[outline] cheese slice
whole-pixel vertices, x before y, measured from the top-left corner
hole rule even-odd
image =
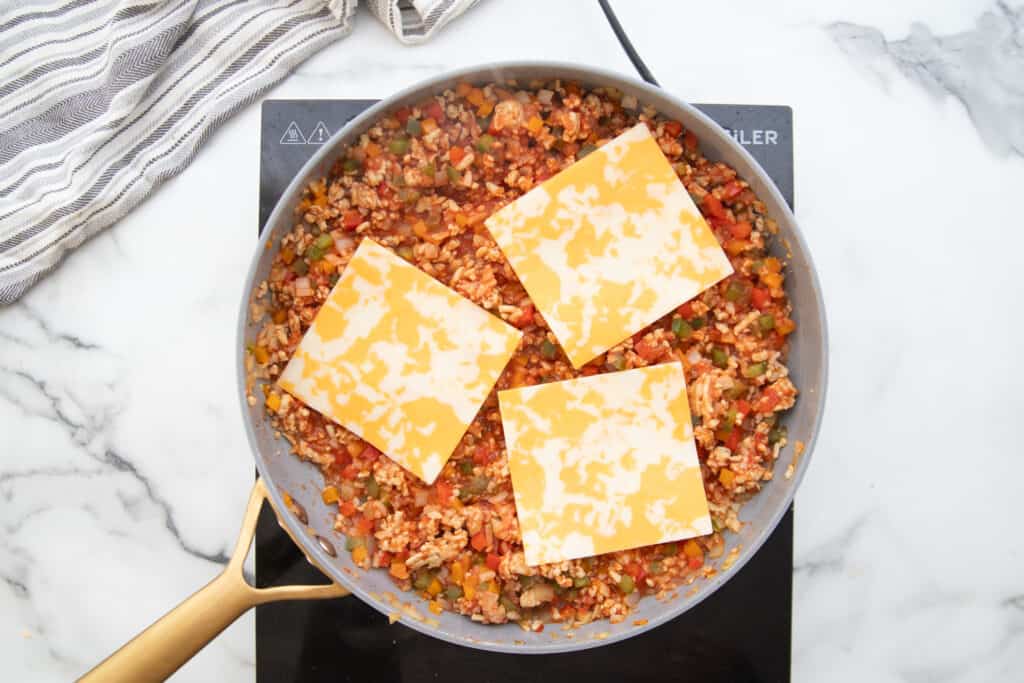
[[[733,272],[731,264],[645,124],[641,123],[498,211],[485,223],[575,368],[580,367]]]
[[[278,381],[281,387],[327,417],[354,432],[428,484],[434,481],[517,348],[521,333],[373,241],[363,239]]]
[[[533,566],[709,534],[712,529],[692,427],[682,366],[678,362],[503,391],[498,395],[513,488],[527,565]]]

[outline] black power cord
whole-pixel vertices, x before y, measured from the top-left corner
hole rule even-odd
[[[642,79],[651,84],[660,87],[660,85],[637,52],[628,37],[614,12],[611,8],[607,0],[598,0],[599,4],[605,15],[612,29],[626,54]]]

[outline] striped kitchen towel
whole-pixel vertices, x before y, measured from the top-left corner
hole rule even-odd
[[[12,303],[85,239],[120,219],[165,180],[183,170],[212,131],[224,120],[280,80],[310,55],[351,31],[357,0],[21,0],[0,6],[0,303]],[[479,0],[368,0],[369,9],[388,25],[403,43],[420,43]]]

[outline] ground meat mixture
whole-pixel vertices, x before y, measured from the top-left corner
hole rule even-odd
[[[464,296],[522,330],[523,340],[495,390],[680,360],[685,369],[700,461],[715,531],[706,537],[537,567],[525,566],[495,392],[491,393],[434,485],[428,487],[362,440],[266,383],[261,397],[274,427],[292,444],[297,455],[320,466],[326,479],[323,500],[339,508],[335,525],[357,565],[387,571],[398,586],[428,598],[431,611],[453,610],[485,624],[515,621],[535,631],[552,621],[578,625],[597,619],[623,620],[641,595],[665,593],[715,571],[709,560],[722,555],[724,530],[739,530],[738,507],[768,480],[787,437],[778,414],[792,406],[797,392],[784,365],[788,338],[795,326],[784,290],[782,263],[765,250],[777,228],[754,193],[732,168],[703,158],[694,134],[610,87],[588,91],[573,82],[474,85],[466,84],[381,118],[335,163],[328,176],[309,185],[300,204],[294,229],[283,235],[268,280],[260,286],[252,314],[263,325],[246,359],[255,379],[276,380],[361,239],[367,235]],[[641,120],[647,125],[732,261],[736,273],[577,371],[573,369],[482,222],[490,214]]]

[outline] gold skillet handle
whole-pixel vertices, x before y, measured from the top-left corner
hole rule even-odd
[[[345,596],[349,592],[337,584],[306,586],[284,586],[258,590],[245,582],[242,567],[252,540],[260,508],[268,494],[262,480],[257,479],[251,493],[239,538],[231,558],[225,570],[208,584],[165,615],[82,677],[80,681],[87,683],[162,681],[172,674],[243,613],[255,605],[287,599],[313,599]]]

